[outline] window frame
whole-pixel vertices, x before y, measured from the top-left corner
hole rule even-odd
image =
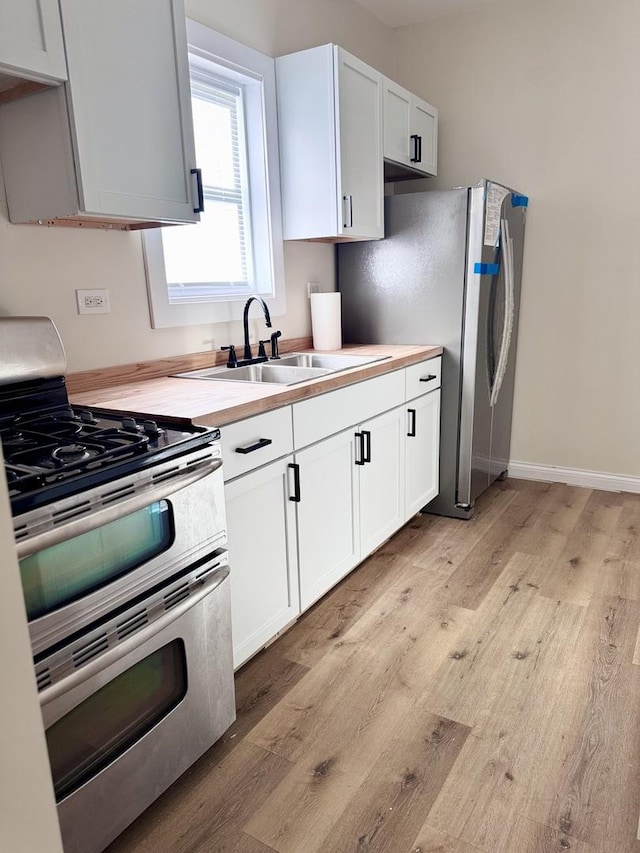
[[[149,229],[142,233],[143,250],[151,323],[153,329],[195,325],[241,320],[245,300],[255,294],[265,299],[273,316],[282,316],[286,308],[276,101],[275,60],[192,20],[187,18],[187,35],[190,66],[213,72],[222,68],[225,76],[246,85],[245,96],[247,101],[248,135],[262,134],[263,146],[248,144],[247,151],[251,179],[255,185],[256,175],[264,190],[251,196],[252,219],[260,218],[262,225],[253,224],[253,239],[262,243],[258,251],[270,256],[272,290],[254,289],[235,296],[226,295],[215,301],[170,303],[165,268],[161,229]],[[251,117],[259,112],[262,118],[261,127],[251,123]],[[246,78],[255,80],[256,86],[247,85]]]

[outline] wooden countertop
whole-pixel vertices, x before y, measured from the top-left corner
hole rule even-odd
[[[384,360],[361,367],[353,368],[290,386],[168,377],[158,378],[107,386],[70,394],[71,402],[76,405],[87,405],[138,413],[151,418],[169,417],[209,426],[219,426],[398,369],[442,354],[442,346],[353,345],[343,348],[335,353],[385,356]],[[100,374],[96,371],[96,386],[100,385]],[[212,352],[212,367],[215,356]]]

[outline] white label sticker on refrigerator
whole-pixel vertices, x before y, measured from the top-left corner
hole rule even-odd
[[[502,204],[503,200],[509,191],[503,187],[493,183],[489,183],[487,189],[486,203],[485,222],[484,245],[496,247],[500,229],[500,221]]]

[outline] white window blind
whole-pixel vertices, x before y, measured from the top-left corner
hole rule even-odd
[[[205,210],[198,225],[163,230],[163,240],[169,304],[200,302],[226,295],[251,291],[253,287],[253,268],[251,246],[251,225],[244,117],[243,89],[202,73],[192,71],[192,103],[197,160],[202,170]]]

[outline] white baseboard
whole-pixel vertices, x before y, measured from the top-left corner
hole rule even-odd
[[[525,479],[559,483],[608,491],[614,491],[640,493],[640,477],[629,476],[577,469],[537,465],[525,462],[509,461],[508,476],[517,479]]]

